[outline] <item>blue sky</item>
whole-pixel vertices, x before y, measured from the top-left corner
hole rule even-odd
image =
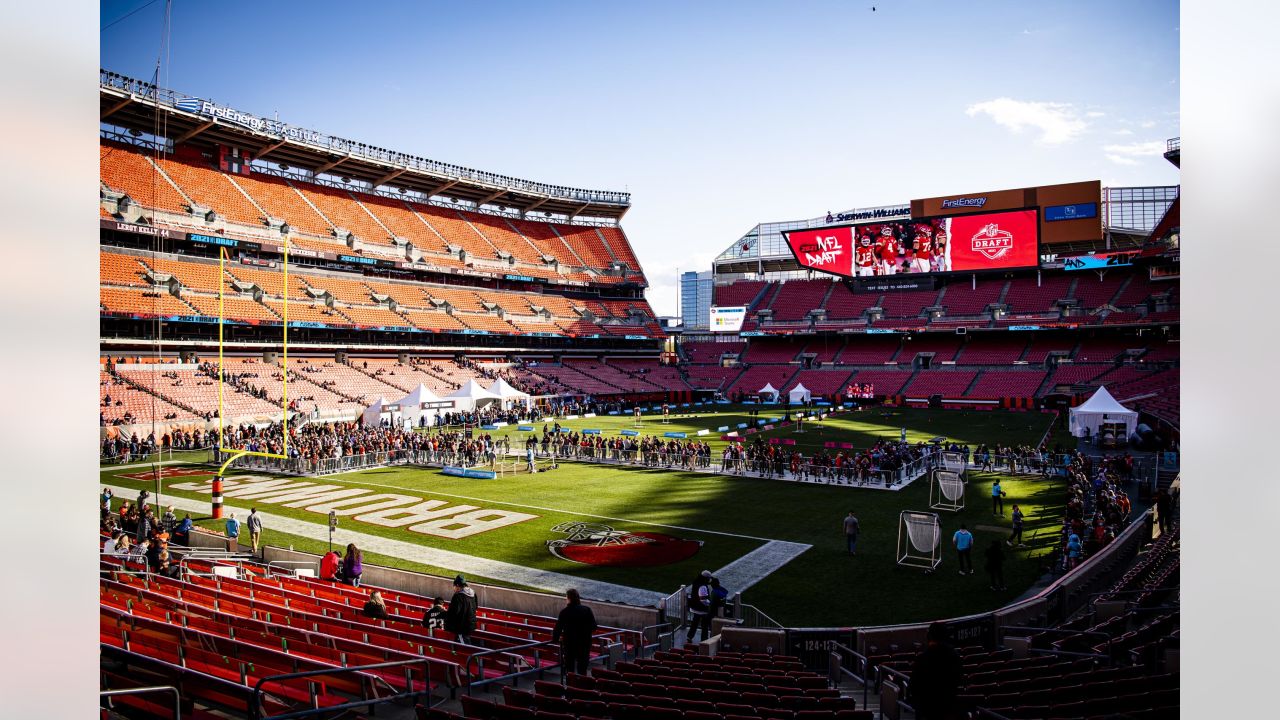
[[[622,222],[653,285],[648,298],[660,314],[674,312],[676,270],[709,269],[711,258],[757,222],[813,217],[829,210],[895,203],[926,196],[1092,179],[1110,186],[1177,184],[1178,174],[1161,156],[1165,139],[1179,135],[1179,10],[1177,2],[702,2],[492,2],[482,3],[200,2],[175,0],[171,50],[160,81],[170,88],[313,129],[470,167],[557,184],[632,192],[633,208]],[[149,79],[156,63],[164,1],[160,0],[100,33],[102,67]],[[100,26],[107,26],[147,1],[102,2]]]

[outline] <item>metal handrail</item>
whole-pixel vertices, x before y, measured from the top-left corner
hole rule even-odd
[[[100,691],[99,698],[107,698],[124,695],[132,695],[155,692],[169,692],[173,693],[173,716],[174,720],[181,720],[180,702],[181,698],[178,689],[173,686],[147,686],[147,687],[113,690]]]
[[[410,680],[408,684],[409,692],[318,708],[313,708],[272,716],[270,720],[285,720],[319,714],[357,708],[425,694],[430,695],[430,667],[431,663],[447,664],[441,661],[423,657],[409,660],[392,661],[367,665],[328,668],[260,677],[252,689],[253,694],[249,709],[250,720],[265,720],[262,710],[262,701],[263,685],[269,682],[278,682],[291,679],[351,672],[364,672],[377,669],[393,667],[406,667],[406,677]],[[408,673],[408,666],[423,665],[425,690],[421,692],[413,691],[411,677]],[[376,678],[386,684],[385,679]]]
[[[831,641],[831,649],[838,654],[846,654],[851,656],[857,665],[861,667],[862,674],[859,675],[845,668],[843,662],[838,666],[840,671],[859,681],[863,688],[863,708],[867,707],[868,701],[869,688],[871,679],[868,675],[870,667],[869,659],[864,655],[836,641]]]
[[[473,688],[504,679],[520,677],[531,672],[540,672],[550,667],[557,667],[559,663],[548,664],[545,668],[541,663],[541,658],[538,652],[534,651],[534,658],[535,664],[530,669],[511,673],[488,679],[483,678],[482,658],[504,654],[517,656],[524,663],[524,658],[518,655],[517,651],[528,649],[544,647],[558,650],[558,645],[548,641],[538,641],[532,643],[493,649],[471,654],[463,667],[467,675],[467,691],[470,695]],[[474,674],[472,670],[472,662],[476,663]],[[472,680],[473,677],[480,677],[480,680]]]

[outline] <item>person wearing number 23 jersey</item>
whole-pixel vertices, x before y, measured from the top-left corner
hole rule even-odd
[[[873,276],[876,270],[875,249],[870,235],[862,235],[859,239],[859,243],[855,250],[855,255],[856,275],[860,277]]]

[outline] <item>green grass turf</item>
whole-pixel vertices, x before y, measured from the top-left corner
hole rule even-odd
[[[325,484],[348,484],[385,492],[401,489],[426,497],[506,509],[531,504],[539,518],[460,540],[446,540],[344,519],[345,528],[578,576],[665,592],[691,580],[702,568],[717,569],[760,545],[760,540],[714,534],[708,530],[804,543],[815,546],[746,592],[743,598],[784,624],[796,626],[843,626],[919,621],[992,609],[1013,600],[1042,574],[1040,563],[1027,555],[1045,551],[1063,502],[1061,482],[1029,478],[1005,479],[1006,513],[1003,519],[990,515],[990,475],[974,473],[967,492],[967,510],[943,514],[943,565],[932,575],[895,565],[898,514],[902,509],[927,510],[929,487],[924,479],[899,493],[659,470],[563,463],[558,471],[485,480],[454,478],[421,468],[382,468],[322,479]],[[831,439],[863,447],[876,437],[895,437],[905,425],[910,440],[943,436],[976,445],[982,441],[1035,444],[1044,432],[1051,416],[1034,413],[892,410],[887,418],[876,411],[853,413],[828,420],[821,436],[814,430],[795,437],[811,448]],[[654,530],[705,542],[698,554],[684,562],[653,568],[606,568],[571,563],[551,556],[544,543],[558,536],[549,529],[561,521],[586,519],[624,530]],[[1007,591],[991,591],[982,567],[982,553],[992,540],[1009,534],[979,529],[978,525],[1006,528],[1014,501],[1029,515],[1025,534],[1031,547],[1010,553],[1005,569]],[[976,536],[975,576],[959,576],[949,537],[961,521],[967,523]],[[674,419],[671,425],[646,422],[644,432],[730,424],[731,412],[692,420]],[[846,554],[840,520],[850,508],[858,515],[862,528],[857,557]],[[603,417],[564,422],[571,427],[630,428],[631,417]],[[262,504],[267,511],[323,524],[323,517],[303,510]],[[105,467],[102,480],[140,489],[148,483],[117,477]],[[374,561],[423,571],[412,559],[382,558]],[[321,550],[324,542],[295,540],[276,543]],[[655,529],[640,522],[679,526],[690,530]],[[206,500],[209,496],[173,490],[178,495]],[[600,520],[587,516],[604,516],[626,520]],[[790,438],[790,428],[773,432]],[[454,569],[430,569],[448,576]]]

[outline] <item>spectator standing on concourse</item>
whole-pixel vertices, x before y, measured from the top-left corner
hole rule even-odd
[[[342,581],[354,587],[359,587],[362,573],[362,553],[354,543],[347,545],[346,552],[342,561]]]
[[[321,579],[333,581],[339,580],[338,576],[341,563],[341,557],[335,550],[330,550],[322,559],[320,565],[320,575]]]
[[[965,524],[961,523],[959,530],[953,536],[953,543],[957,550],[960,568],[959,574],[973,574],[973,570],[971,558],[971,552],[973,541],[973,536],[966,528]]]
[[[238,552],[238,538],[241,525],[240,521],[236,519],[235,513],[231,513],[225,524],[225,534],[228,539],[227,548],[229,552],[234,553]]]
[[[450,601],[445,618],[445,629],[455,634],[459,642],[472,645],[471,636],[475,629],[478,603],[474,590],[468,585],[464,577],[460,574],[455,577],[453,584],[455,591]]]
[[[193,522],[188,512],[184,516],[183,520],[178,523],[173,532],[173,542],[178,545],[186,547],[190,547],[190,532],[193,526]]]
[[[964,678],[962,659],[948,641],[946,624],[940,622],[932,624],[928,631],[926,648],[917,656],[913,664],[908,687],[908,699],[915,709],[917,720],[958,720],[962,717],[958,710],[958,694]]]
[[[564,662],[564,671],[587,675],[589,671],[589,657],[593,635],[597,626],[592,609],[582,604],[579,591],[573,587],[566,592],[567,604],[560,612],[553,632],[552,642],[561,645]]]
[[[999,539],[993,539],[990,546],[986,551],[986,569],[991,580],[991,590],[1006,590],[1003,575],[1003,570],[1004,554]]]
[[[247,520],[247,527],[251,540],[253,553],[256,555],[258,551],[262,527],[261,516],[257,514],[256,508],[251,508],[251,512]]]

